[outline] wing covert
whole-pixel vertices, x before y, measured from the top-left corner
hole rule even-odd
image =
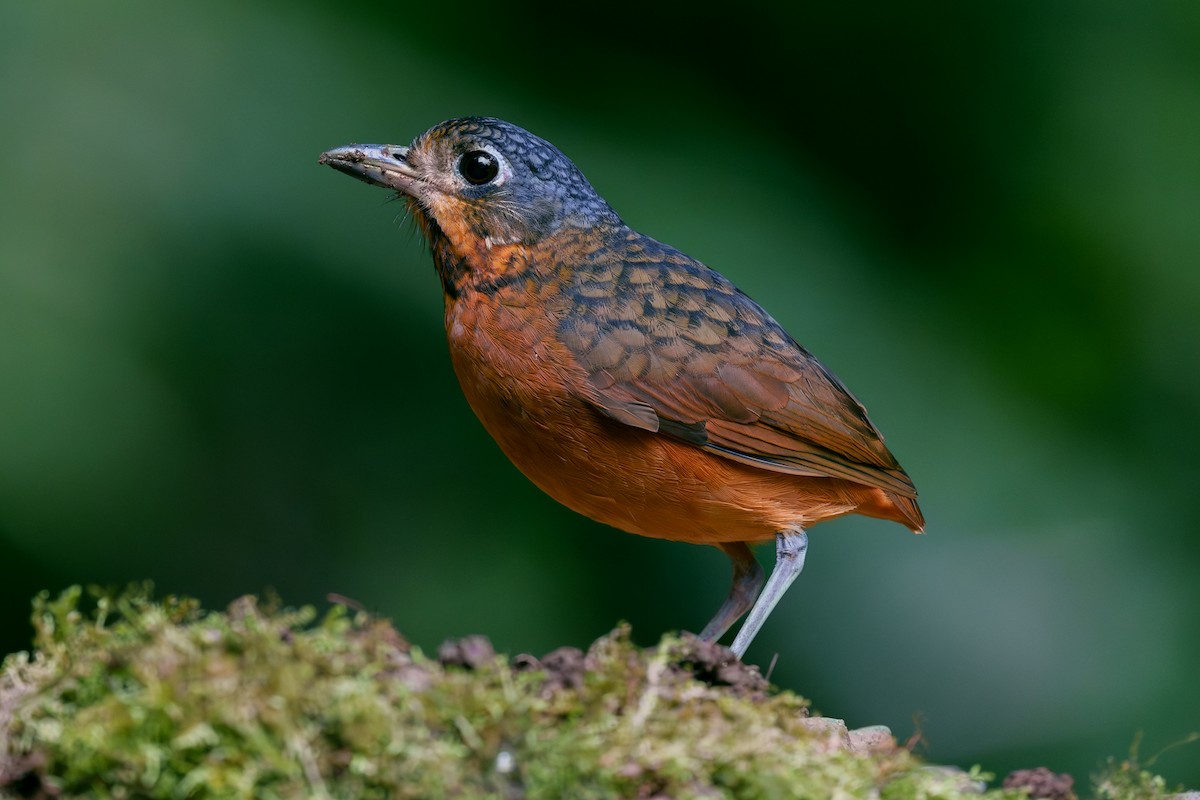
[[[915,498],[913,485],[889,451],[861,405],[836,377],[794,341],[764,310],[715,271],[666,246],[628,230],[626,243],[607,250],[620,263],[584,263],[575,272],[572,301],[576,306],[560,325],[560,336],[590,377],[584,390],[587,400],[604,414],[624,424],[677,438],[726,458],[777,472],[843,478]]]

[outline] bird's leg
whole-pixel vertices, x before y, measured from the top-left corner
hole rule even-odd
[[[732,585],[727,597],[712,619],[700,633],[699,638],[704,641],[718,641],[728,630],[754,603],[765,581],[765,574],[748,546],[740,541],[716,545],[731,558],[733,569]]]
[[[781,532],[776,535],[777,549],[777,558],[775,567],[764,589],[738,633],[731,647],[732,652],[740,659],[775,606],[803,568],[807,547],[807,535],[800,527],[795,529]]]

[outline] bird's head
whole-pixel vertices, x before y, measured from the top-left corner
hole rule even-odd
[[[462,256],[499,245],[531,245],[564,226],[587,226],[621,222],[605,201],[599,196],[575,165],[553,145],[515,125],[494,118],[471,117],[446,121],[417,136],[410,145],[351,145],[330,150],[321,155],[320,162],[374,185],[394,189],[407,197],[426,236],[436,245],[442,238]]]

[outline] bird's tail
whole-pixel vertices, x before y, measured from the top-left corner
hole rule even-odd
[[[892,494],[889,497],[905,519],[901,521],[915,533],[920,534],[924,532],[925,520],[915,498]]]

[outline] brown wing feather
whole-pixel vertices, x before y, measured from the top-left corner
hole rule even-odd
[[[679,438],[721,456],[776,472],[844,478],[913,499],[917,495],[911,482],[884,444],[864,409],[843,384],[789,336],[762,308],[714,271],[678,251],[627,230],[603,252],[607,257],[575,266],[572,277],[572,310],[560,323],[561,338],[589,374],[585,398],[605,414],[625,424]]]

